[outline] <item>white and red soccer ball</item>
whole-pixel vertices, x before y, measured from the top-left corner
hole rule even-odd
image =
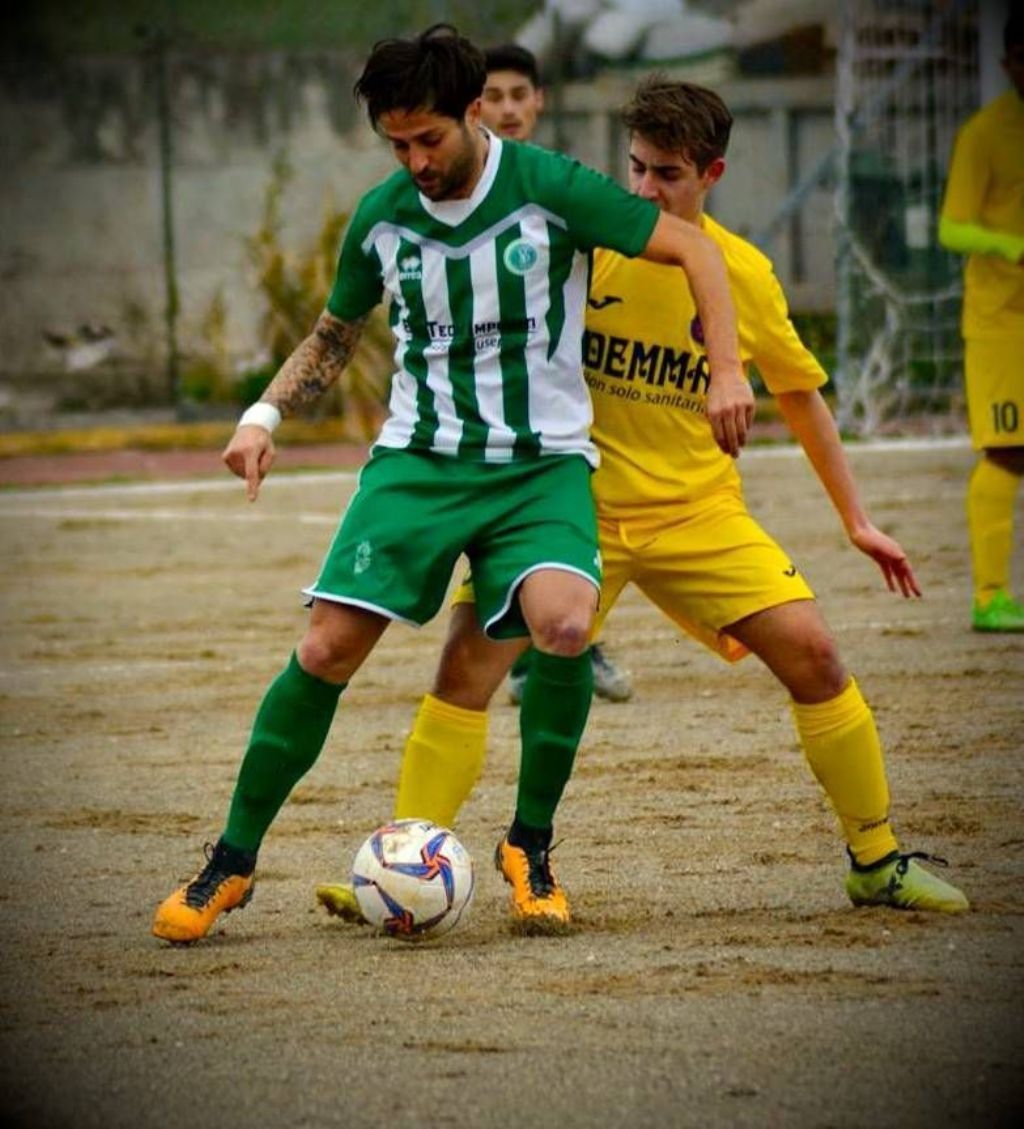
[[[357,851],[353,864],[352,879],[355,894],[365,919],[389,935],[403,940],[423,940],[443,935],[455,927],[471,901],[474,889],[473,865],[469,854],[451,831],[425,820],[406,819],[392,821],[373,832]]]

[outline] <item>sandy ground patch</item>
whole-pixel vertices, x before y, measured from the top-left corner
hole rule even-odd
[[[278,475],[254,508],[227,478],[149,488],[6,491],[0,496],[4,629],[0,653],[4,955],[0,972],[3,1107],[8,1125],[91,1127],[454,1126],[489,1127],[987,1125],[1018,1123],[1022,1110],[1024,637],[974,635],[967,629],[968,557],[962,500],[971,454],[964,445],[857,450],[852,457],[877,522],[910,550],[927,596],[912,604],[888,595],[872,564],[849,548],[802,459],[772,451],[744,456],[750,505],[809,576],[878,720],[888,756],[897,827],[908,847],[941,853],[975,905],[971,915],[947,919],[849,907],[841,890],[845,862],[833,820],[799,754],[782,691],[753,659],[730,669],[683,637],[633,592],[610,617],[607,644],[634,675],[637,695],[625,705],[596,704],[558,823],[557,866],[577,913],[575,932],[561,939],[520,939],[507,926],[504,889],[488,859],[512,811],[517,764],[516,711],[495,703],[486,773],[457,830],[478,863],[478,896],[465,925],[435,946],[409,947],[327,919],[313,904],[314,883],[343,876],[360,839],[389,813],[402,741],[434,665],[446,617],[419,632],[394,627],[346,694],[327,749],[270,832],[252,905],[191,950],[164,946],[147,934],[155,902],[199,864],[202,842],[217,835],[254,707],[304,626],[298,589],[311,579],[353,482],[350,475]]]

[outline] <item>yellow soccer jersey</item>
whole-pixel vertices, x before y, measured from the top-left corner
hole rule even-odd
[[[716,446],[706,415],[708,368],[701,327],[685,274],[678,268],[625,257],[601,248],[595,254],[584,336],[584,367],[594,409],[593,437],[601,451],[601,464],[593,480],[599,513],[624,517],[644,506],[694,501],[727,484],[739,484],[735,461]],[[816,389],[828,380],[820,364],[800,340],[789,318],[785,298],[769,261],[758,249],[705,216],[701,226],[723,249],[737,315],[741,355],[744,365],[754,362],[771,393]]]
[[[1012,89],[986,105],[966,122],[957,135],[942,211],[942,219],[963,224],[976,224],[992,232],[1024,238],[1024,100]],[[1024,267],[998,254],[970,254],[965,267],[962,327],[964,337],[1019,336],[1024,330]]]

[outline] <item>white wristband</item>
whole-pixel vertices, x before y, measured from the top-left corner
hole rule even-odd
[[[281,422],[282,416],[279,410],[273,405],[269,403],[258,401],[247,408],[240,418],[237,426],[257,425],[272,433]]]

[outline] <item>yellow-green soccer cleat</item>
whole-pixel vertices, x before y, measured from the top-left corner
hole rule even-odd
[[[975,600],[972,612],[972,629],[977,632],[1008,633],[1024,632],[1024,606],[1012,597],[1004,590],[999,590],[984,606]]]
[[[317,902],[325,908],[329,915],[338,917],[347,922],[357,924],[367,924],[352,886],[345,884],[326,884],[317,886],[315,892]]]
[[[950,913],[966,912],[970,908],[968,900],[959,889],[928,871],[916,861],[920,859],[947,866],[946,860],[920,852],[902,853],[895,851],[867,867],[860,867],[851,856],[851,869],[846,879],[845,887],[850,900],[857,906],[888,906],[893,908]]]
[[[151,931],[158,938],[180,944],[189,944],[204,938],[220,914],[244,907],[252,900],[256,854],[232,848],[222,842],[205,845],[206,865],[193,879],[176,889],[157,909]]]

